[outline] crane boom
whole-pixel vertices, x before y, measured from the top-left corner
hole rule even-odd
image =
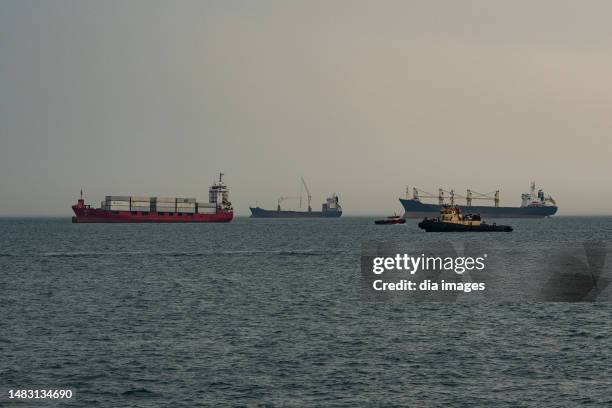
[[[301,180],[306,191],[308,200],[308,212],[310,212],[312,211],[311,204],[311,194],[305,181],[303,177],[301,177]]]

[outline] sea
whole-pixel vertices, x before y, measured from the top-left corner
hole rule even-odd
[[[531,301],[518,298],[470,302],[400,301],[374,301],[363,296],[362,258],[364,242],[435,243],[442,236],[417,229],[418,220],[408,220],[405,225],[374,226],[374,217],[343,217],[339,219],[252,219],[240,216],[228,224],[72,224],[69,218],[0,218],[0,406],[159,407],[234,406],[291,407],[439,407],[541,407],[612,406],[612,304],[608,301]],[[515,228],[513,233],[470,233],[450,237],[475,243],[495,243],[517,250],[506,252],[509,258],[550,251],[551,246],[596,241],[609,243],[612,239],[612,217],[554,217],[545,220],[505,220]],[[34,399],[10,398],[11,390],[72,390],[70,399]]]

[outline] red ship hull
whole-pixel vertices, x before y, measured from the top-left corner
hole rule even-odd
[[[172,223],[203,222],[230,222],[233,218],[233,212],[229,211],[219,210],[215,214],[199,213],[190,214],[188,213],[166,213],[148,212],[126,211],[114,211],[99,209],[94,209],[80,203],[71,207],[76,215],[72,219],[72,223]]]

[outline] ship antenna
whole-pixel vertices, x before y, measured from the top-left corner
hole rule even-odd
[[[83,191],[81,188],[80,193],[80,199],[83,199]]]
[[[224,174],[225,173],[219,173],[219,183],[222,183],[222,178]]]

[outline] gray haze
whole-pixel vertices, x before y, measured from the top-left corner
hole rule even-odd
[[[332,191],[339,194],[346,214],[386,213],[401,210],[397,199],[409,184],[433,191],[439,187],[486,192],[501,188],[503,205],[518,205],[532,178],[560,203],[560,214],[611,214],[612,204],[612,3],[608,1],[277,1],[0,1],[0,215],[68,215],[81,187],[94,204],[108,194],[207,196],[207,189],[218,170],[226,173],[236,211],[245,215],[251,203],[273,208],[278,196],[298,194],[300,175],[310,183],[316,208]]]

